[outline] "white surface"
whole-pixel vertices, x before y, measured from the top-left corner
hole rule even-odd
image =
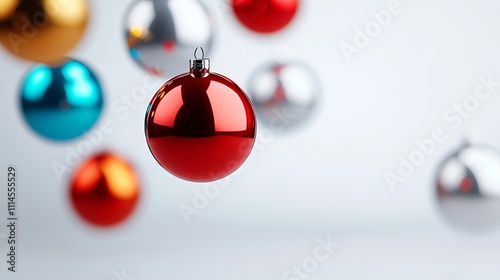
[[[111,111],[112,104],[141,84],[145,76],[128,55],[125,47],[123,25],[128,1],[92,1],[91,23],[84,40],[70,55],[87,63],[98,75],[107,94],[105,117],[111,118],[116,127],[94,151],[110,149],[132,161],[143,181],[143,198],[134,216],[123,225],[111,230],[97,230],[83,223],[72,210],[67,199],[67,173],[60,182],[50,166],[53,161],[64,162],[67,147],[76,147],[78,140],[62,144],[48,142],[34,135],[22,120],[18,108],[17,93],[22,77],[34,65],[15,58],[0,50],[1,169],[12,163],[19,167],[19,272],[14,275],[6,272],[6,262],[0,265],[0,279],[116,279],[112,271],[124,269],[137,280],[154,279],[230,279],[249,280],[282,279],[283,273],[312,254],[318,237],[330,236],[342,245],[308,279],[498,279],[498,261],[500,257],[500,230],[480,235],[470,235],[456,230],[440,218],[433,195],[435,170],[442,159],[460,145],[464,134],[471,134],[481,142],[500,149],[500,96],[493,94],[456,130],[441,115],[473,93],[481,75],[500,81],[500,22],[498,1],[400,1],[404,9],[348,64],[339,47],[342,42],[353,43],[356,27],[363,27],[372,19],[370,12],[386,8],[388,0],[340,1],[312,0],[303,2],[296,19],[286,30],[271,37],[252,34],[238,24],[223,2],[213,6],[219,25],[214,51],[210,54],[212,69],[231,78],[244,87],[253,69],[272,59],[299,58],[314,69],[322,83],[323,99],[310,126],[292,134],[277,136],[268,141],[261,137],[253,156],[199,215],[192,217],[190,225],[185,223],[177,208],[182,203],[193,205],[194,189],[202,189],[207,185],[184,182],[163,171],[150,154],[143,136],[143,117],[150,97],[145,97],[127,116]],[[413,141],[429,137],[435,128],[442,128],[448,137],[411,177],[391,191],[384,179],[384,172],[397,170],[399,154],[407,158],[416,147]],[[4,233],[6,191],[0,187],[1,222],[0,233]],[[7,246],[2,240],[0,251],[2,260]],[[0,171],[0,183],[4,185],[6,172]]]

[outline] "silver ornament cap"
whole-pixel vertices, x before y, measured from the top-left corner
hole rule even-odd
[[[192,76],[197,77],[204,77],[208,76],[210,68],[210,59],[205,57],[204,51],[202,47],[197,47],[194,52],[194,55],[195,59],[191,59],[189,60],[190,68],[190,72]],[[197,54],[199,49],[201,52],[201,58],[198,58]]]

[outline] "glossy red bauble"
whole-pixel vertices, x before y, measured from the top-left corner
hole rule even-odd
[[[255,116],[251,103],[246,95],[233,81],[219,74],[209,72],[205,69],[198,71],[193,71],[175,77],[163,85],[154,96],[146,112],[145,127],[146,140],[152,153],[161,166],[175,176],[189,181],[204,182],[216,180],[224,177],[235,171],[246,160],[255,142],[256,130]]]
[[[256,32],[267,33],[275,32],[285,27],[292,20],[296,13],[298,6],[298,0],[232,0],[232,7],[236,16],[243,25]]]
[[[109,226],[117,224],[125,220],[133,211],[138,203],[140,190],[138,180],[132,167],[122,159],[110,153],[101,153],[89,159],[80,166],[74,174],[71,182],[70,197],[73,205],[78,214],[85,220],[90,223],[99,226]]]

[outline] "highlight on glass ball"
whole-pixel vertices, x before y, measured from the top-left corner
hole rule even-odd
[[[440,166],[437,177],[437,197],[438,205],[445,219],[455,226],[464,230],[477,232],[491,230],[497,228],[500,224],[500,156],[498,152],[486,146],[480,145],[467,145],[459,150],[444,161]]]
[[[214,30],[213,21],[202,1],[196,0],[139,0],[132,4],[125,22],[126,41],[131,57],[142,67],[151,73],[166,76],[171,76],[175,73],[185,71],[186,63],[186,58],[191,57],[193,49],[199,46],[204,46],[205,50],[209,52],[213,42]]]
[[[90,224],[97,226],[104,227],[112,226],[122,223],[133,213],[137,206],[140,196],[140,186],[138,178],[134,169],[128,162],[114,154],[107,152],[103,152],[88,159],[78,167],[73,175],[70,186],[70,200],[74,208],[80,217]]]
[[[254,111],[250,101],[241,88],[227,77],[209,71],[210,61],[202,55],[200,59],[196,58],[195,50],[195,59],[190,61],[190,72],[179,75],[165,83],[154,95],[147,109],[145,120],[145,131],[147,143],[154,157],[163,168],[172,174],[182,179],[195,182],[204,182],[213,181],[228,176],[242,165],[250,153],[254,144],[256,135],[256,127]]]
[[[295,16],[299,5],[299,0],[232,0],[231,5],[238,20],[249,29],[255,32],[262,33],[271,33],[276,32],[286,27],[292,20]]]
[[[94,125],[100,116],[103,106],[103,93],[99,81],[93,72],[81,62],[72,59],[68,59],[60,64],[51,66],[44,64],[37,65],[25,77],[20,90],[20,103],[23,116],[28,125],[39,135],[49,140],[62,141],[73,139],[82,135]]]
[[[2,0],[0,3],[0,44],[12,54],[20,58],[38,62],[49,63],[58,61],[72,49],[77,45],[84,33],[87,25],[88,17],[88,6],[86,0],[46,0],[42,1],[26,0]]]
[[[285,63],[269,63],[257,69],[250,79],[248,87],[248,91],[260,122],[269,127],[275,132],[285,132],[297,127],[311,117],[318,102],[320,95],[320,86],[318,80],[312,71],[304,64],[299,62]]]

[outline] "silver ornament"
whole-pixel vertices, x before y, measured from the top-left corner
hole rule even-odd
[[[500,155],[494,150],[486,146],[476,145],[466,145],[451,156],[440,166],[437,177],[437,197],[439,207],[445,218],[455,225],[461,228],[472,231],[482,231],[494,229],[500,225]]]
[[[133,3],[129,10],[125,25],[126,39],[130,54],[136,62],[150,72],[166,76],[172,76],[185,71],[187,59],[191,57],[193,49],[201,45],[208,54],[212,46],[214,33],[213,21],[208,12],[207,8],[198,0],[140,0]]]
[[[260,122],[270,128],[275,132],[287,131],[303,123],[310,117],[316,106],[320,95],[320,88],[318,80],[311,69],[305,65],[299,62],[286,63],[288,64],[274,63],[269,63],[257,69],[250,79],[248,93],[253,103]]]

